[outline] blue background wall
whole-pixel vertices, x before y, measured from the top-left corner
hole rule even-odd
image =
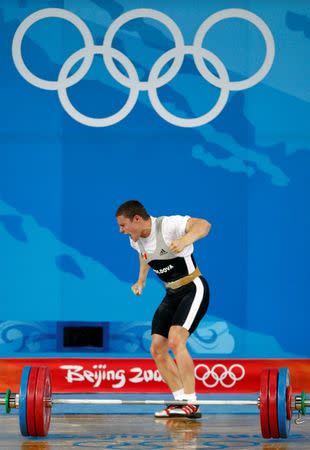
[[[152,215],[187,214],[208,219],[213,225],[211,235],[196,244],[196,258],[211,287],[211,301],[208,314],[189,345],[195,354],[247,357],[309,357],[309,328],[307,324],[310,311],[308,289],[310,242],[309,236],[310,150],[309,128],[310,96],[310,17],[308,1],[223,1],[169,2],[161,0],[144,2],[135,0],[27,1],[2,0],[0,12],[0,118],[0,353],[56,352],[56,322],[66,320],[110,321],[109,352],[144,354],[148,351],[150,319],[165,290],[152,275],[141,298],[131,295],[130,285],[137,280],[138,255],[129,248],[127,238],[119,235],[114,215],[118,204],[133,197],[143,202]],[[239,8],[249,10],[263,20],[270,29],[275,45],[275,56],[267,75],[250,89],[229,92],[227,104],[213,120],[197,128],[172,125],[155,111],[146,91],[140,91],[135,106],[124,119],[110,126],[90,126],[70,116],[64,109],[55,90],[46,90],[32,84],[22,76],[12,57],[12,41],[19,25],[34,12],[47,7],[59,8],[75,13],[88,27],[96,45],[101,45],[110,25],[123,13],[136,8],[153,8],[169,16],[178,26],[187,45],[192,45],[197,30],[207,17],[225,8]],[[231,81],[246,79],[257,71],[264,61],[266,48],[262,35],[255,25],[243,19],[234,18],[221,20],[208,31],[202,45],[224,63]],[[47,18],[32,25],[25,34],[21,47],[25,65],[39,78],[56,81],[62,66],[69,56],[85,45],[76,26],[60,18]],[[90,117],[107,117],[119,111],[128,100],[129,90],[110,75],[98,53],[86,75],[67,90],[71,103],[83,114]],[[193,56],[187,55],[181,68],[173,79],[158,89],[158,95],[167,110],[179,117],[192,118],[207,113],[217,101],[220,90],[204,79],[195,66]],[[112,45],[130,58],[141,80],[146,80],[156,59],[175,46],[171,34],[164,25],[154,19],[140,18],[121,26]],[[118,62],[119,69],[126,76],[126,69]],[[207,61],[208,68],[216,75],[213,65]],[[80,62],[71,70],[70,75],[80,66]],[[170,61],[161,73],[170,68]]]

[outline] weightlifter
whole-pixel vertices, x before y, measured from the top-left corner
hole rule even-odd
[[[116,218],[121,233],[129,235],[130,244],[139,254],[139,274],[138,279],[131,288],[135,295],[142,294],[150,267],[165,284],[166,293],[161,303],[155,312],[152,323],[152,336],[151,353],[161,375],[170,388],[175,400],[184,400],[184,405],[168,405],[166,409],[154,413],[157,418],[178,417],[201,418],[199,407],[190,403],[196,401],[195,385],[194,364],[186,346],[189,336],[194,332],[207,310],[209,302],[209,289],[207,281],[201,274],[193,256],[193,243],[209,234],[211,225],[207,220],[180,215],[157,217],[150,216],[143,205],[139,201],[129,200],[119,206],[116,212]],[[176,361],[169,355],[169,349],[173,352]]]

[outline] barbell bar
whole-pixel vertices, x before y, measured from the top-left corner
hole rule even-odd
[[[132,400],[110,399],[80,399],[76,398],[72,399],[64,398],[53,398],[44,400],[50,406],[63,404],[67,404],[74,405],[72,404],[91,405],[168,405],[183,405],[187,403],[198,405],[237,405],[235,406],[251,405],[258,406],[259,402],[258,400],[202,400],[189,402],[163,399],[161,400]],[[19,394],[10,394],[10,408],[18,408],[19,402]],[[6,406],[5,397],[0,395],[0,405]],[[310,400],[309,405],[310,407]]]
[[[285,368],[275,369],[266,369],[262,372],[260,380],[260,393],[256,400],[247,400],[199,400],[191,402],[164,399],[160,400],[131,400],[95,398],[63,398],[52,395],[50,371],[48,367],[28,367],[23,368],[19,394],[13,393],[8,388],[5,394],[0,394],[0,406],[4,406],[8,414],[11,408],[19,408],[20,429],[23,436],[46,436],[49,430],[52,406],[57,405],[157,405],[183,405],[187,403],[198,405],[214,406],[218,405],[229,406],[257,406],[260,411],[260,424],[263,438],[287,438],[289,435],[292,416],[292,411],[298,411],[298,417],[294,423],[302,423],[301,416],[305,415],[306,408],[310,407],[310,401],[304,391],[299,395],[293,396],[290,378],[289,369]]]
[[[149,400],[132,400],[110,399],[82,399],[74,398],[76,399],[60,398],[55,397],[50,399],[45,399],[46,404],[50,406],[64,404],[68,404],[72,405],[76,404],[87,405],[168,405],[183,405],[187,403],[195,405],[222,406],[220,405],[243,406],[257,406],[259,409],[260,401],[260,397],[256,400],[200,400],[187,402],[182,400],[181,401],[164,399],[158,400],[153,399]],[[9,399],[9,405],[10,409],[19,408],[19,394],[11,393]],[[296,410],[301,410],[301,396],[295,396],[295,400],[291,401],[291,409]],[[0,394],[0,406],[6,406],[7,402],[4,394]],[[310,408],[310,400],[306,399],[303,404],[305,408]],[[300,407],[297,407],[299,403]]]

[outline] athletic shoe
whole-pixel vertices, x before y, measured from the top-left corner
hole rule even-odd
[[[183,405],[167,405],[167,408],[163,410],[156,412],[155,415],[156,418],[167,418],[171,417],[188,418],[194,418],[192,419],[201,418],[201,415],[202,416],[198,405],[195,405],[187,403]]]

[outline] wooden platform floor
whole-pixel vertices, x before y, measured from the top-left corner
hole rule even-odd
[[[159,449],[174,450],[185,449],[192,450],[209,449],[213,450],[234,448],[239,450],[258,449],[271,450],[310,449],[310,421],[306,419],[305,423],[301,425],[292,424],[292,429],[290,437],[284,440],[265,440],[260,436],[259,423],[259,416],[255,414],[206,415],[200,420],[176,419],[156,419],[150,414],[137,415],[129,414],[113,414],[98,415],[70,414],[53,416],[48,437],[44,438],[25,438],[20,435],[18,419],[17,415],[11,415],[0,416],[0,449],[27,449],[46,450],[75,448],[80,449],[103,449],[132,450]]]

